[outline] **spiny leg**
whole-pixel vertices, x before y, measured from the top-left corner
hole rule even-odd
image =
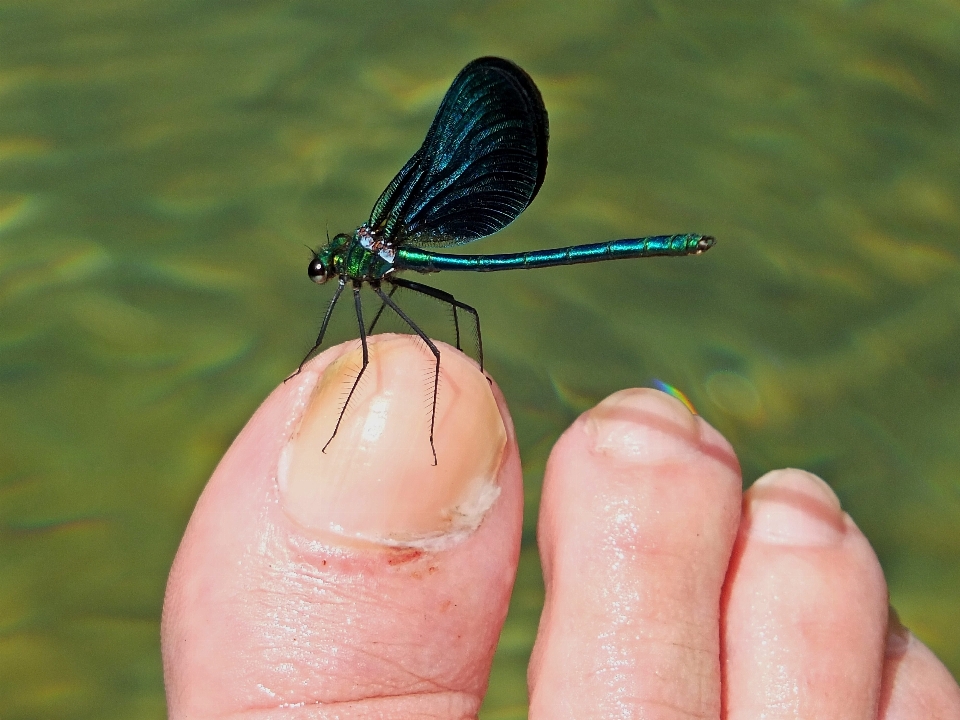
[[[390,294],[391,298],[398,286],[412,290],[449,304],[452,310],[455,330],[455,344],[457,349],[462,351],[459,321],[457,310],[458,302],[450,294],[432,287],[424,285],[420,283],[399,278],[393,278],[387,277],[386,280],[393,284]]]
[[[435,366],[430,431],[429,441],[434,460],[433,464],[437,466],[437,458],[434,443],[434,434],[439,381],[440,361],[440,351],[433,342],[377,284],[372,287],[386,305],[390,306],[414,331],[424,342],[434,355],[436,362]]]
[[[458,350],[462,350],[458,315],[456,301],[450,303],[453,313],[456,346]],[[414,283],[406,284],[402,281],[397,283],[387,277],[388,281],[392,283],[388,296],[392,298],[400,286],[411,288],[409,287],[420,284]],[[368,334],[372,334],[375,327],[387,305],[382,303],[368,329]],[[450,302],[448,298],[429,293],[424,293],[421,289],[417,291],[443,301]]]
[[[374,329],[387,305],[382,302],[370,325],[367,331],[368,334],[373,334]],[[397,289],[397,285],[393,285],[388,295],[392,298]]]
[[[481,371],[484,367],[483,352],[479,316],[476,309],[458,300],[451,294],[439,289],[420,283],[402,278],[395,278],[387,277],[386,280],[396,286],[402,287],[434,298],[449,304],[454,308],[454,318],[457,331],[457,348],[461,349],[456,309],[459,308],[472,314],[477,341],[478,358]]]
[[[335,427],[329,439],[322,449],[324,453],[336,435],[340,426],[346,410],[353,395],[369,363],[367,338],[366,335],[362,312],[362,304],[360,294],[361,286],[359,282],[354,282],[353,287],[353,292],[362,348],[362,365],[360,371],[354,381],[341,410]]]
[[[316,342],[304,357],[298,367],[297,371],[286,378],[284,382],[296,376],[301,372],[303,367],[314,351],[318,349],[322,343],[324,337],[334,308],[345,286],[345,278],[341,277],[339,280],[338,286],[326,310]]]

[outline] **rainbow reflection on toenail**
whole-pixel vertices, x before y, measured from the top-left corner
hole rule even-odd
[[[689,409],[692,414],[697,415],[699,414],[690,400],[684,393],[675,387],[661,380],[655,378],[651,380],[652,387],[677,399],[685,405]]]

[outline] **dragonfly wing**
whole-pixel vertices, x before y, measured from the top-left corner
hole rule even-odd
[[[513,221],[534,199],[544,179],[547,161],[548,121],[542,98],[532,79],[519,67],[503,58],[485,57],[470,62],[456,77],[443,100],[421,147],[388,185],[374,207],[368,225],[382,232],[388,243],[438,246],[461,244],[492,234]]]

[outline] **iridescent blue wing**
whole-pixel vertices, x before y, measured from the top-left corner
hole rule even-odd
[[[368,226],[378,232],[392,245],[445,246],[461,244],[492,234],[513,221],[534,199],[543,181],[547,163],[548,120],[542,97],[532,79],[519,66],[500,58],[484,57],[467,64],[454,80],[446,94],[423,143],[380,196],[371,213]]]

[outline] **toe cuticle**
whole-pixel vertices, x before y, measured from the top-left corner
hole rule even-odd
[[[752,537],[773,544],[804,546],[830,546],[841,541],[846,531],[847,519],[834,492],[823,480],[805,471],[793,470],[783,470],[769,473],[757,481],[747,493],[746,526]]]
[[[651,464],[689,457],[699,451],[700,431],[696,417],[678,400],[654,389],[632,389],[618,392],[603,401],[585,415],[584,429],[590,438],[595,452],[633,462]]]

